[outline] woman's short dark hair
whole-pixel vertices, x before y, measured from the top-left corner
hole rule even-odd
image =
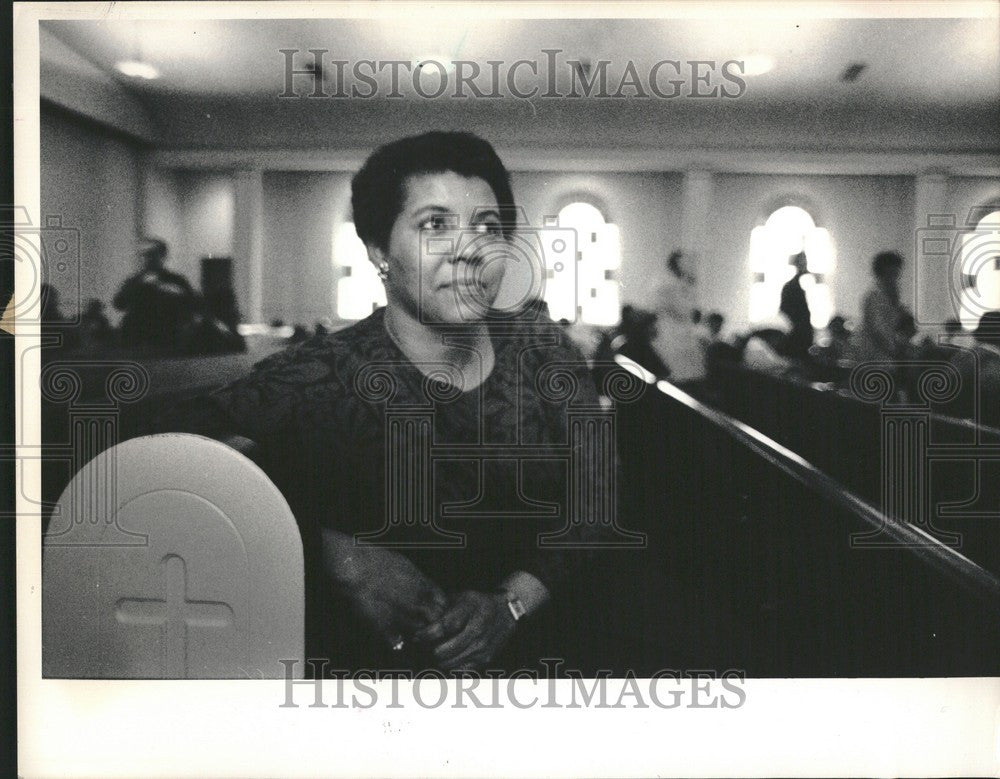
[[[891,251],[878,253],[874,258],[872,264],[872,269],[875,276],[879,278],[883,277],[890,268],[901,269],[904,263],[903,257],[899,253]]]
[[[508,172],[490,143],[472,133],[436,131],[401,139],[378,148],[368,159],[352,181],[352,206],[354,222],[357,233],[364,243],[386,249],[392,228],[403,206],[405,180],[410,176],[428,173],[454,172],[462,176],[480,178],[490,186],[497,200],[504,234],[509,236],[516,225],[516,210]]]

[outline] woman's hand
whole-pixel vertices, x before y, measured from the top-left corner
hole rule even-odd
[[[377,546],[359,546],[354,544],[353,538],[340,532],[324,529],[322,533],[325,568],[331,577],[338,592],[344,596],[391,648],[400,638],[408,640],[415,632],[440,618],[445,612],[447,600],[442,590],[407,558],[397,552]]]
[[[496,656],[510,638],[515,626],[515,621],[510,611],[505,594],[465,591],[455,596],[441,618],[414,635],[414,641],[430,648],[435,659],[443,670],[480,670]]]

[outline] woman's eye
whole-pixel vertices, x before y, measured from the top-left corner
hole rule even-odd
[[[448,226],[448,218],[442,215],[436,215],[427,218],[419,225],[420,229],[426,229],[439,230]]]
[[[502,233],[502,227],[499,223],[493,222],[485,222],[475,225],[475,231],[480,234],[485,234],[498,235]]]

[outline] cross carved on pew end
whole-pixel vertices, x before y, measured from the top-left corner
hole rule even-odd
[[[188,661],[189,627],[227,628],[233,624],[233,610],[229,604],[218,601],[189,600],[187,596],[188,586],[187,566],[183,558],[176,554],[168,554],[161,559],[163,598],[121,598],[116,605],[115,618],[120,624],[136,626],[159,626],[161,630],[165,678],[188,678]]]

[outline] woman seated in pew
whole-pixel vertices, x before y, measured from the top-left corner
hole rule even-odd
[[[310,658],[329,658],[333,669],[383,668],[506,669],[536,663],[546,650],[532,636],[572,590],[594,588],[590,553],[609,531],[610,517],[597,515],[595,506],[567,502],[569,411],[600,406],[584,360],[534,302],[521,301],[499,312],[496,307],[517,219],[508,173],[489,143],[470,134],[435,132],[394,142],[375,151],[351,183],[355,226],[386,289],[387,306],[337,334],[319,334],[258,364],[251,374],[175,414],[172,428],[205,434],[247,449],[284,494],[300,523],[307,566],[307,653]],[[579,494],[602,496],[601,475],[585,468]]]
[[[960,398],[956,405],[966,413],[974,416],[979,423],[1000,428],[1000,310],[984,313],[973,333],[974,342],[970,348],[959,351],[952,357],[951,363],[958,370],[960,377]]]

